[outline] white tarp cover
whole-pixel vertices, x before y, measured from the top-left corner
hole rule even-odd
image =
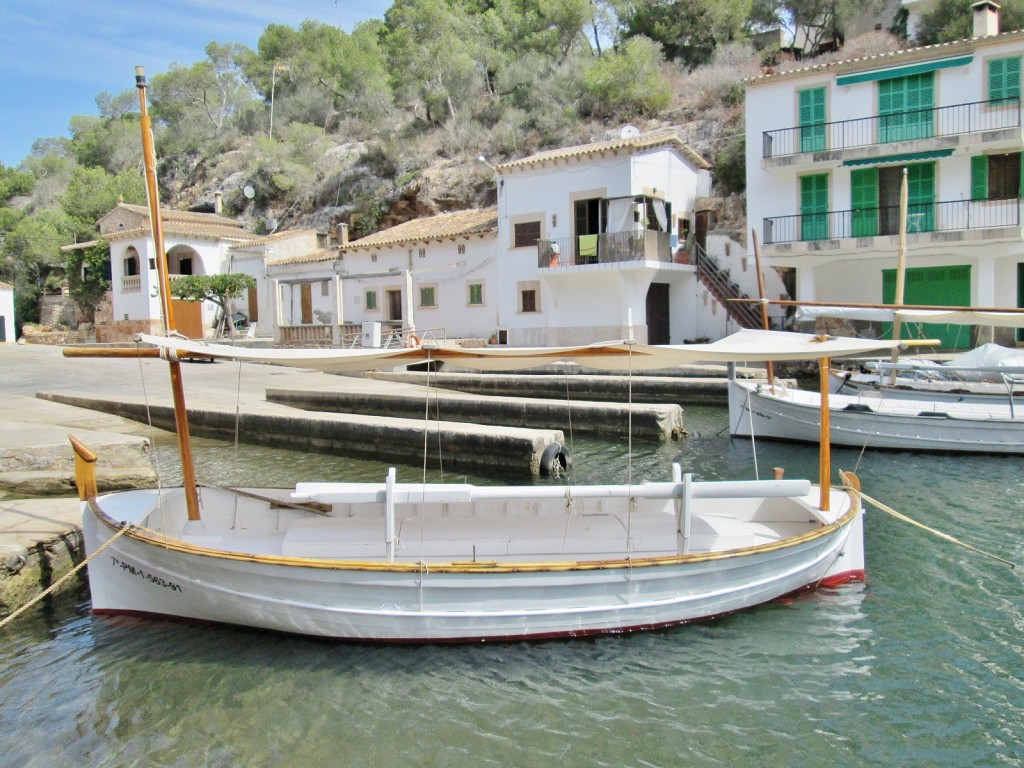
[[[823,317],[856,320],[891,322],[898,318],[901,323],[929,323],[1024,328],[1024,312],[1000,312],[937,310],[926,310],[830,306],[799,306],[794,317],[797,322],[810,322]]]
[[[204,341],[141,335],[141,341],[164,349],[225,359],[291,366],[332,372],[359,371],[440,361],[476,370],[507,371],[560,363],[573,363],[592,369],[619,371],[637,371],[667,368],[684,364],[804,360],[855,355],[893,349],[899,342],[839,337],[825,337],[777,331],[742,330],[722,340],[709,344],[654,346],[618,341],[574,347],[507,348],[503,347],[468,348],[448,347],[384,350],[376,349],[261,349],[208,343]]]

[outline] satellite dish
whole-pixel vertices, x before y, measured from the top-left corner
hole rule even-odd
[[[252,200],[255,196],[255,188],[251,185],[246,185],[243,189],[243,194],[246,198]]]
[[[640,132],[638,128],[632,125],[626,125],[621,129],[620,133],[621,139],[627,139],[634,138],[640,135]]]

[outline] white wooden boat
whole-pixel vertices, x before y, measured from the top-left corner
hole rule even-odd
[[[951,402],[891,398],[879,395],[856,395],[830,394],[828,398],[830,441],[835,445],[919,451],[937,451],[961,453],[1024,453],[1024,407],[1015,407],[1008,400],[986,403]],[[777,384],[773,387],[731,380],[729,386],[730,423],[732,435],[817,443],[820,439],[822,394]]]
[[[197,486],[191,451],[180,358],[191,355],[342,371],[445,361],[485,370],[509,370],[563,360],[601,369],[632,372],[700,361],[817,359],[826,372],[829,357],[889,349],[893,344],[747,330],[709,346],[649,347],[629,341],[574,348],[511,349],[263,350],[204,344],[175,337],[143,76],[137,70],[148,191],[167,337],[141,337],[168,361],[184,480],[181,488],[97,494],[92,467],[97,458],[74,440],[94,612],[166,616],[329,638],[398,642],[445,642],[567,637],[662,627],[739,611],[803,589],[864,578],[863,520],[856,477],[847,475],[845,488],[832,489],[827,440],[822,441],[819,483],[802,480],[701,482],[675,468],[668,480],[623,485],[478,487],[458,484],[397,483],[393,470],[382,483],[301,483],[293,489],[223,489]]]

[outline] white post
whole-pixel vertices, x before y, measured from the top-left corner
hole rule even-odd
[[[387,562],[393,563],[395,551],[394,540],[395,519],[394,498],[394,490],[396,479],[396,469],[393,467],[389,469],[386,482],[385,501],[385,539],[387,555]]]

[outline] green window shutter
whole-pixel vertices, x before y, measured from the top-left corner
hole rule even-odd
[[[851,233],[853,237],[870,237],[878,234],[879,197],[878,188],[878,173],[877,168],[859,168],[851,171],[851,197],[853,209],[851,219]]]
[[[988,197],[988,156],[975,156],[971,158],[971,200],[986,200]]]
[[[908,166],[908,214],[907,233],[934,231],[935,207],[935,162],[912,164]]]
[[[801,240],[816,240],[827,239],[829,235],[828,216],[828,174],[816,174],[801,177]]]
[[[825,87],[801,90],[799,96],[800,152],[822,151],[826,148],[825,105]]]
[[[997,101],[1015,99],[1019,99],[1021,94],[1021,57],[1010,57],[990,60],[988,68],[988,100]]]
[[[934,73],[930,72],[910,76],[878,81],[879,131],[878,141],[882,143],[930,137],[934,132]]]

